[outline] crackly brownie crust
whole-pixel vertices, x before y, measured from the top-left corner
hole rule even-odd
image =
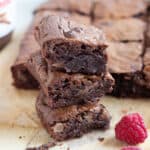
[[[43,57],[45,57],[48,63],[51,63],[51,66],[52,70],[63,71],[67,72],[68,73],[73,73],[96,74],[100,74],[106,71],[106,66],[107,58],[105,49],[107,46],[103,32],[100,30],[91,26],[87,26],[79,24],[65,18],[57,16],[49,16],[45,18],[44,18],[38,26],[37,26],[35,34],[37,39],[40,44],[42,48],[42,53]]]
[[[106,38],[110,41],[130,42],[137,41],[143,41],[144,37],[144,35],[146,28],[146,22],[143,21],[143,20],[136,18],[125,18],[123,19],[117,19],[119,20],[111,19],[95,19],[95,21],[93,23],[95,26],[101,29],[105,32],[106,36]]]
[[[144,14],[147,6],[145,0],[132,0],[128,1],[124,0],[95,0],[94,15],[95,17],[102,18],[123,18],[127,17],[136,16],[140,14]]]
[[[47,97],[47,98],[44,99],[45,103],[52,108],[62,107],[67,106],[74,104],[88,103],[95,102],[106,93],[108,93],[112,91],[112,87],[114,83],[114,81],[110,74],[108,73],[101,76],[77,74],[73,75],[60,72],[52,72],[50,68],[47,64],[42,57],[40,53],[35,53],[37,54],[32,55],[27,64],[26,65],[29,70],[32,74],[39,82],[43,90]]]
[[[73,105],[69,107],[62,108],[56,109],[51,109],[47,106],[43,104],[43,100],[45,97],[41,91],[36,103],[36,107],[37,111],[42,123],[52,137],[57,140],[60,141],[76,137],[79,137],[93,129],[107,129],[109,126],[110,120],[110,116],[108,112],[104,106],[100,104],[77,105]]]

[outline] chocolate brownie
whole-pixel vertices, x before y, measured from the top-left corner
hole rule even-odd
[[[109,19],[97,19],[94,21],[94,25],[99,28],[103,30],[105,33],[108,40],[113,41],[127,42],[134,41],[142,41],[144,38],[144,33],[146,29],[146,23],[140,19],[134,18],[126,18],[124,19],[119,19],[115,20]]]
[[[98,103],[94,104],[78,105],[74,105],[67,107],[62,108],[54,109],[49,108],[47,105],[43,104],[44,99],[46,98],[42,92],[40,92],[40,94],[37,100],[36,105],[37,112],[40,118],[42,123],[50,135],[56,140],[60,141],[76,137],[79,137],[93,129],[101,129],[103,130],[108,128],[109,126],[110,120],[110,116],[108,112],[104,106]]]
[[[90,15],[92,10],[93,2],[93,0],[85,0],[87,1],[83,0],[61,0],[61,3],[60,0],[50,0],[46,2],[39,6],[35,11],[35,13],[40,11],[51,10],[63,11],[74,12],[79,13],[85,15]]]
[[[49,16],[44,18],[36,28],[35,34],[36,38],[41,46],[42,50],[42,54],[43,56],[47,61],[47,62],[51,64],[51,70],[54,71],[63,71],[69,73],[75,73],[92,74],[96,74],[98,75],[103,73],[107,70],[106,66],[107,58],[106,52],[105,50],[107,46],[105,39],[105,37],[102,31],[92,26],[88,26],[82,25],[63,17],[57,16]]]
[[[40,22],[42,18],[47,16],[50,15],[56,15],[63,16],[69,18],[73,20],[77,20],[79,22],[86,24],[90,24],[90,19],[87,17],[82,17],[81,15],[75,14],[71,14],[67,12],[49,11],[41,11],[35,14],[35,15],[32,23],[25,34],[24,37],[21,42],[20,47],[19,53],[17,58],[15,62],[11,68],[12,74],[14,81],[14,85],[19,88],[29,89],[33,89],[38,88],[38,84],[37,82],[26,68],[24,64],[25,64],[27,60],[33,52],[40,51],[40,47],[34,37],[34,27]],[[83,18],[85,19],[82,19]]]
[[[113,43],[109,43],[109,46],[107,50],[109,55],[108,56],[108,66],[111,73],[115,80],[115,85],[113,90],[112,95],[122,97],[136,97],[143,96],[147,97],[150,96],[150,92],[143,84],[143,74],[141,73],[143,66],[142,54],[143,52],[143,43],[141,42],[131,42],[125,43],[111,42]]]
[[[28,60],[27,67],[32,74],[39,82],[47,98],[44,99],[45,103],[52,108],[55,108],[67,106],[74,104],[89,103],[98,101],[98,99],[107,93],[111,92],[114,81],[110,74],[108,73],[101,76],[92,75],[74,74],[68,74],[60,72],[52,72],[49,67],[40,54],[41,53],[37,53],[33,55],[32,55],[30,59]]]
[[[95,6],[93,10],[94,16],[100,18],[124,18],[134,16],[136,16],[140,14],[144,14],[147,7],[146,2],[145,0],[95,0],[96,2],[95,1]]]
[[[28,71],[26,67],[25,68],[25,64],[27,60],[31,54],[37,51],[39,51],[40,48],[34,37],[33,30],[33,26],[30,26],[28,30],[25,34],[25,35],[21,42],[19,54],[15,62],[11,68],[12,74],[14,81],[14,83],[13,83],[17,88],[32,89],[39,87],[37,82],[33,77]]]

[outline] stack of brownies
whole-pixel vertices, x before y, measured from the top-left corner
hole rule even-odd
[[[54,139],[58,140],[62,140],[74,137],[78,137],[92,129],[98,129],[96,128],[104,129],[108,128],[110,120],[110,116],[106,109],[103,105],[98,103],[99,98],[107,92],[111,92],[112,88],[114,82],[111,76],[107,70],[106,42],[102,31],[94,27],[82,25],[61,16],[51,15],[42,19],[42,20],[36,27],[35,32],[35,36],[40,46],[40,51],[32,54],[25,65],[33,76],[40,84],[41,90],[38,98],[36,104],[37,111],[41,120],[47,131],[51,134]]]
[[[13,75],[18,78],[16,84],[19,88],[23,85],[28,88],[39,86],[40,84],[41,90],[35,106],[43,124],[50,134],[57,140],[62,140],[74,137],[78,137],[92,129],[106,129],[109,127],[110,119],[110,115],[104,106],[98,102],[100,97],[101,97],[107,92],[111,92],[114,81],[107,70],[107,60],[106,49],[107,45],[102,31],[94,27],[79,24],[73,21],[73,17],[70,18],[73,14],[51,11],[41,11],[35,15],[35,17],[21,44],[21,48],[19,56],[16,61],[15,65],[12,67]],[[76,14],[76,18],[79,18]]]

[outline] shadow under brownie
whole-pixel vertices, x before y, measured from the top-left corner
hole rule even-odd
[[[94,129],[98,129],[105,130],[109,128],[110,120],[111,118],[108,112],[105,107],[101,104],[95,103],[97,104],[75,105],[69,106],[69,107],[54,109],[49,108],[47,105],[43,104],[44,97],[45,98],[46,98],[42,92],[40,92],[40,94],[38,98],[36,103],[36,107],[37,111],[42,123],[47,130],[50,135],[56,140],[60,141],[76,137],[79,137],[88,132]]]
[[[42,57],[40,53],[34,53],[28,61],[26,65],[26,66],[32,75],[36,78],[43,90],[43,91],[47,97],[47,98],[44,99],[45,103],[52,108],[63,107],[68,106],[73,104],[90,103],[98,101],[105,93],[110,93],[114,84],[114,80],[113,79],[109,73],[104,74],[100,76],[93,75],[73,74],[69,74],[61,72],[52,72],[48,66],[46,61]]]

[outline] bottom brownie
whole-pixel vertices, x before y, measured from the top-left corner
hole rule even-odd
[[[42,123],[50,135],[56,140],[60,141],[71,138],[78,137],[82,136],[83,134],[88,132],[92,130],[93,129],[107,129],[109,126],[110,122],[110,118],[111,118],[108,112],[104,106],[100,104],[96,103],[96,104],[77,105],[73,105],[68,107],[55,109],[51,109],[46,105],[43,104],[43,100],[46,98],[43,93],[44,92],[40,92],[40,94],[38,98],[36,103],[36,107],[37,111]]]

